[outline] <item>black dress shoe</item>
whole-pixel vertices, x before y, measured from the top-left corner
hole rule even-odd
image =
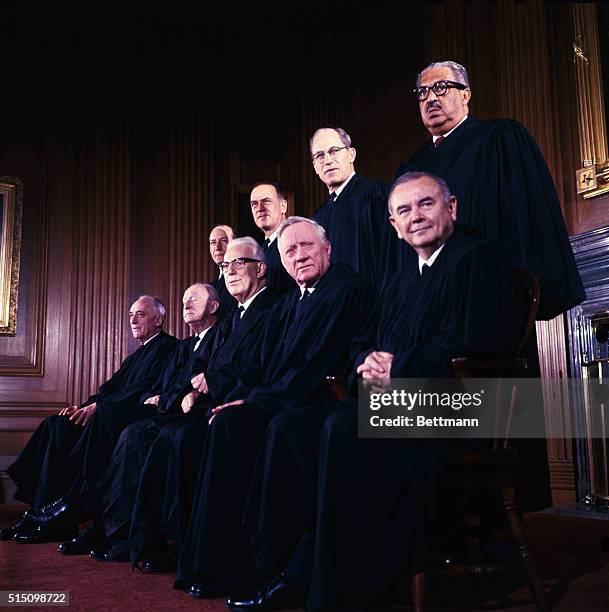
[[[140,568],[143,573],[158,573],[175,570],[177,566],[177,556],[174,554],[163,553],[163,554],[152,555],[142,561]]]
[[[214,599],[222,597],[227,597],[228,595],[225,591],[219,590],[204,584],[198,583],[194,583],[188,591],[188,595],[195,598],[200,599]]]
[[[60,544],[57,551],[66,555],[76,555],[89,554],[93,549],[102,547],[106,543],[103,524],[96,522],[77,537],[69,541]]]
[[[69,523],[65,521],[54,523],[48,523],[43,525],[39,524],[32,528],[16,532],[13,538],[13,541],[24,544],[33,544],[66,540],[75,537],[78,533],[78,527],[77,523]]]
[[[245,598],[232,597],[228,600],[227,604],[230,609],[236,611],[245,611],[254,610],[258,612],[264,612],[278,610],[288,608],[296,608],[301,607],[303,603],[290,587],[288,584],[284,572],[277,577],[269,582],[260,590]]]
[[[64,499],[61,498],[49,504],[37,509],[31,509],[27,511],[24,516],[37,523],[45,523],[59,518],[60,517],[67,516],[73,514],[72,510]]]
[[[0,530],[0,540],[5,541],[12,540],[17,532],[33,528],[36,524],[24,514],[20,520],[12,526],[4,529]]]
[[[92,549],[89,557],[95,560],[105,562],[126,562],[130,561],[130,555],[126,543],[120,542],[119,543],[103,548]]]

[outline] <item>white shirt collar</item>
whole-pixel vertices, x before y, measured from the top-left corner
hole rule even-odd
[[[263,291],[268,287],[264,286],[249,298],[243,303],[241,304],[240,302],[239,306],[243,307],[243,313],[242,311],[241,316],[242,318],[245,311],[246,311],[256,297]]]
[[[277,237],[277,230],[276,230],[269,236],[264,238],[269,240],[269,246],[274,242]]]
[[[444,138],[446,138],[464,122],[468,117],[468,115],[465,115],[459,123],[453,128],[444,134],[441,135]],[[440,135],[435,135],[433,136],[432,137],[434,144],[436,141],[440,136]]]
[[[355,176],[355,172],[353,171],[349,177],[333,192],[336,194],[336,199],[344,189],[350,180]]]
[[[212,325],[206,328],[198,334],[195,334],[198,336],[198,340],[197,340],[193,349],[193,352],[197,350],[201,342],[205,336],[208,331],[214,326]]]
[[[143,341],[142,346],[145,346],[147,344],[157,336],[158,336],[160,332],[155,333],[153,336],[149,338],[144,342]]]
[[[310,294],[312,294],[314,291],[316,287],[318,280],[313,287],[309,287],[299,286],[300,291],[301,295],[301,300],[303,296],[305,291],[306,291]]]
[[[439,255],[443,248],[444,248],[445,244],[442,244],[426,261],[419,255],[418,259],[419,271],[421,275],[422,273],[423,265],[427,265],[427,266],[431,267]]]

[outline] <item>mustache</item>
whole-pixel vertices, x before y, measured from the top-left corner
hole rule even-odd
[[[436,108],[441,109],[441,105],[438,100],[431,100],[426,103],[425,110],[428,111],[433,108]]]

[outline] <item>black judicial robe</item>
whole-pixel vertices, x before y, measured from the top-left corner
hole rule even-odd
[[[68,417],[54,415],[45,419],[39,426],[18,458],[6,471],[17,485],[15,498],[28,503],[35,507],[39,507],[54,500],[66,491],[74,475],[74,460],[69,455],[83,432],[83,428],[72,423]],[[154,383],[170,357],[178,342],[176,338],[161,331],[157,336],[128,356],[110,379],[101,385],[97,393],[90,396],[80,407],[86,406],[94,402],[135,401]]]
[[[333,610],[391,603],[392,587],[400,584],[424,562],[429,543],[426,538],[426,525],[442,510],[435,503],[435,481],[441,457],[450,448],[451,440],[357,439],[357,406],[348,403],[326,420],[320,442],[317,517],[313,574],[309,604],[309,610]],[[421,278],[416,265],[396,277],[385,293],[375,349],[394,353],[391,377],[451,377],[450,359],[455,356],[480,353],[513,354],[518,346],[526,314],[524,295],[509,258],[492,242],[476,239],[456,230],[426,276]],[[357,361],[362,362],[369,351],[364,351]]]
[[[267,265],[266,277],[268,290],[276,295],[282,295],[287,292],[296,288],[297,286],[295,282],[287,272],[281,262],[280,254],[278,248],[278,241],[277,237],[268,247],[262,246],[265,254],[265,262]]]
[[[162,545],[164,536],[176,541],[186,529],[195,488],[201,451],[208,425],[208,409],[213,403],[220,404],[235,384],[239,371],[253,359],[270,310],[278,297],[266,288],[258,294],[244,313],[236,329],[232,329],[231,317],[224,319],[219,326],[209,362],[197,361],[193,369],[193,375],[204,371],[210,392],[201,396],[189,414],[177,422],[165,424],[152,444],[142,470],[135,501],[129,537],[129,546],[133,563],[137,562],[146,552],[153,552]]]
[[[180,554],[176,587],[181,589],[194,582],[201,582],[217,592],[228,594],[241,592],[257,586],[257,579],[250,542],[241,522],[254,465],[267,424],[275,415],[302,408],[330,396],[324,379],[330,374],[343,375],[352,368],[351,352],[369,344],[377,318],[377,301],[372,287],[345,266],[333,265],[319,282],[314,292],[300,304],[300,290],[289,293],[277,303],[269,315],[258,353],[257,362],[240,372],[237,385],[224,400],[246,399],[246,404],[225,409],[217,415],[208,431],[201,459],[198,483],[187,532],[181,540],[184,544]]]
[[[539,148],[524,126],[513,120],[505,119],[482,121],[470,116],[436,149],[431,140],[399,167],[396,177],[407,171],[428,171],[444,179],[458,199],[458,223],[475,229],[485,237],[501,244],[511,256],[516,265],[521,265],[532,271],[540,281],[541,295],[538,319],[550,319],[585,300],[585,294],[570,245],[553,181]]]
[[[214,325],[207,332],[195,350],[198,339],[196,335],[183,340],[174,354],[174,358],[160,378],[162,382],[145,396],[160,395],[156,411],[152,405],[141,404],[133,406],[113,405],[110,410],[102,411],[97,431],[93,430],[92,440],[87,450],[95,459],[93,468],[92,462],[84,462],[83,473],[89,494],[92,499],[90,513],[97,515],[103,513],[106,535],[110,537],[122,527],[129,524],[140,472],[150,446],[164,422],[181,416],[181,403],[186,385],[191,380],[194,363],[199,359],[208,360],[219,325]]]
[[[332,263],[340,263],[348,266],[355,272],[368,279],[377,290],[381,288],[389,276],[396,271],[396,252],[402,254],[407,250],[402,246],[388,220],[387,197],[390,188],[384,181],[370,179],[355,174],[347,184],[344,189],[333,203],[326,202],[313,214],[313,219],[323,226],[332,245],[331,258]]]

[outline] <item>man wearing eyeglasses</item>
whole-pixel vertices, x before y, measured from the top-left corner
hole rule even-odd
[[[277,182],[260,182],[255,184],[251,192],[250,199],[251,210],[255,224],[264,234],[263,248],[265,257],[267,285],[269,291],[280,295],[296,287],[295,283],[282,266],[276,239],[278,226],[286,219],[287,202],[283,186]]]
[[[349,134],[340,127],[318,129],[310,140],[310,151],[315,172],[328,189],[329,196],[325,203],[316,211],[313,217],[326,231],[332,246],[332,263],[341,263],[349,266],[352,270],[368,279],[378,290],[395,269],[394,260],[402,249],[390,228],[387,217],[387,203],[388,185],[382,181],[369,179],[355,173],[356,150],[353,146]]]
[[[541,289],[539,319],[550,319],[583,301],[585,294],[575,263],[554,185],[546,164],[536,144],[526,129],[516,121],[507,119],[481,121],[469,115],[469,104],[472,96],[467,70],[455,61],[433,62],[419,73],[414,91],[423,123],[433,138],[424,147],[413,154],[399,169],[396,176],[414,170],[430,172],[444,179],[460,201],[459,224],[469,226],[488,238],[500,243],[512,257],[516,264],[529,268],[540,279]]]

